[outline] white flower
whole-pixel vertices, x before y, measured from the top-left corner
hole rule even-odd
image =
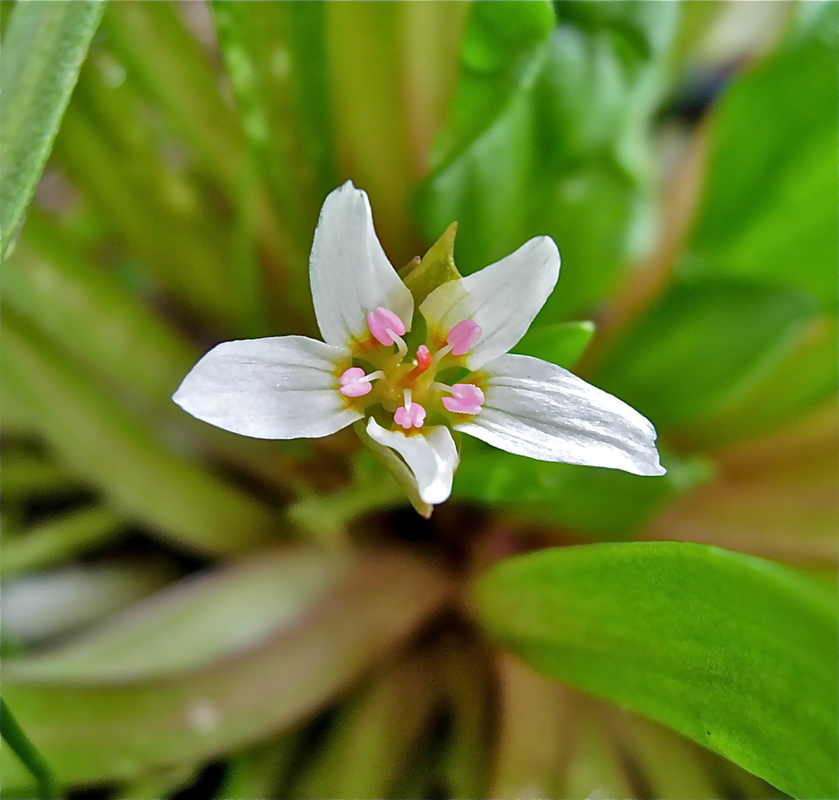
[[[210,350],[187,375],[172,399],[186,411],[203,421],[245,436],[274,439],[327,436],[365,417],[368,437],[398,454],[426,509],[448,499],[459,456],[450,430],[462,431],[501,449],[542,460],[614,468],[641,475],[661,475],[653,425],[628,405],[550,362],[507,352],[521,339],[557,282],[560,264],[558,249],[550,237],[535,237],[507,257],[470,276],[442,284],[428,295],[418,309],[428,327],[425,341],[411,354],[403,338],[414,322],[414,298],[388,260],[376,236],[367,195],[348,182],[326,197],[315,233],[310,260],[310,278],[316,317],[324,342],[297,335],[225,342]]]

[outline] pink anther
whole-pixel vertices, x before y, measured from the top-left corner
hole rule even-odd
[[[394,421],[406,430],[414,427],[421,428],[426,416],[426,411],[419,403],[412,402],[409,407],[403,406],[397,409],[394,415]]]
[[[482,390],[477,386],[470,384],[455,384],[451,387],[452,397],[443,397],[442,402],[445,408],[451,412],[467,414],[477,414],[481,409],[485,399]]]
[[[402,321],[396,314],[388,309],[379,307],[374,310],[367,313],[367,322],[370,332],[379,343],[383,345],[391,345],[395,343],[394,334],[401,337],[405,334],[406,330],[405,324]]]
[[[432,358],[429,348],[424,344],[417,347],[417,361],[418,365],[422,371],[426,370],[431,366]]]
[[[372,390],[372,386],[363,369],[359,367],[350,367],[339,378],[340,385],[339,392],[348,397],[358,397],[366,395]]]
[[[482,333],[482,329],[477,323],[470,319],[466,319],[455,325],[450,331],[447,337],[447,343],[452,346],[452,354],[456,356],[464,355],[476,344]]]

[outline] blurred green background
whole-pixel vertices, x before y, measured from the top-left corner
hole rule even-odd
[[[0,752],[3,797],[42,797],[50,777],[71,798],[681,798],[836,797],[837,304],[837,5],[833,2],[540,2],[190,2],[2,0],[2,457],[3,699],[48,766],[40,787],[8,746]],[[634,406],[656,425],[667,475],[659,478],[527,460],[466,439],[452,499],[424,522],[350,430],[321,440],[257,442],[190,419],[169,398],[197,357],[221,340],[293,333],[316,335],[306,260],[325,194],[348,178],[368,192],[381,242],[397,268],[424,252],[453,220],[459,221],[455,257],[464,275],[493,262],[536,235],[552,235],[564,258],[558,287],[517,351],[559,363]],[[3,736],[22,746],[6,715]]]

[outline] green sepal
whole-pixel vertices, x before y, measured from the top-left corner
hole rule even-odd
[[[453,255],[454,243],[457,227],[457,222],[452,222],[435,243],[419,261],[415,259],[399,271],[399,275],[412,294],[415,302],[415,308],[419,306],[433,290],[447,282],[462,278],[455,264]]]

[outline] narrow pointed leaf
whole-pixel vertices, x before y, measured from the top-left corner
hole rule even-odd
[[[113,508],[148,525],[150,529],[203,553],[232,552],[257,543],[279,527],[279,516],[255,499],[219,479],[160,440],[156,434],[97,387],[76,366],[62,358],[7,310],[3,319],[4,347],[3,374],[6,390],[24,400],[26,416],[55,449],[57,456],[82,478],[95,483],[107,495]]]
[[[0,733],[4,741],[26,767],[37,782],[40,796],[46,800],[51,800],[60,797],[54,776],[45,760],[33,745],[20,727],[5,701],[0,697]]]
[[[103,0],[77,0],[68,3],[28,2],[15,4],[3,42],[1,93],[4,100],[0,134],[3,143],[2,160],[3,179],[0,194],[0,260],[7,255],[47,159],[80,68],[105,6]]]

